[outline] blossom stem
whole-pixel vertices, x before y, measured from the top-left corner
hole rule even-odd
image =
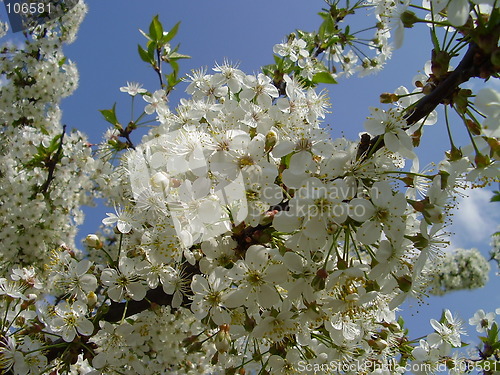
[[[354,246],[354,251],[355,251],[359,261],[362,263],[362,259],[360,254],[359,251],[358,246]],[[356,244],[355,240],[351,231],[349,231],[349,235],[353,244]],[[366,275],[366,272],[365,273]]]
[[[470,131],[469,127],[466,126],[467,133],[471,141],[471,143],[473,147],[476,154],[477,155],[481,154],[480,150],[478,148]],[[459,114],[463,122],[466,123],[466,119],[464,115],[460,113],[456,107],[454,107],[455,111]]]
[[[123,233],[120,233],[120,238],[119,242],[118,253],[116,262],[118,262],[119,261],[122,248],[123,238]]]
[[[347,264],[349,252],[350,227],[348,225],[344,230],[344,253],[342,258]]]
[[[19,310],[15,316],[16,317],[12,318],[9,324],[4,331],[7,332],[9,331],[12,326],[12,325],[16,320],[20,314],[21,314],[23,310],[21,309],[19,309]]]
[[[336,244],[337,239],[340,234],[340,230],[338,230],[333,240],[332,239],[332,243],[326,256],[325,259],[323,266],[323,269],[326,269],[327,264],[330,257],[330,256],[335,244]]]
[[[115,263],[115,262],[112,258],[108,251],[107,251],[103,248],[99,250],[103,251],[106,257],[110,263],[110,265],[116,264]]]
[[[445,121],[448,135],[452,149],[456,149],[455,145],[454,144],[450,127],[448,116],[448,109],[446,105],[444,109],[445,115]]]
[[[394,173],[397,174],[403,174],[420,177],[427,178],[431,180],[435,177],[431,175],[426,175],[413,172],[403,171],[384,171],[381,173],[386,174]]]
[[[121,321],[121,325],[125,320],[127,311],[129,302],[129,300],[126,300],[124,309]]]
[[[411,4],[408,6],[416,9],[423,10],[428,12],[432,11],[431,10],[422,6],[420,6],[413,4]]]
[[[449,40],[445,47],[445,51],[449,49],[451,46],[451,45],[455,39],[455,38],[459,31],[455,30]],[[447,33],[446,32],[445,36],[445,38],[447,34],[448,36],[448,30]],[[443,46],[445,44],[444,40],[443,42]]]
[[[368,27],[357,31],[352,33],[351,35],[353,36],[357,34],[362,32],[367,31],[378,28],[375,26],[370,26],[372,27]]]
[[[4,330],[5,325],[7,321],[7,318],[11,302],[11,300],[9,299],[7,299],[7,303],[6,305],[4,317],[2,321],[1,330],[5,335],[7,332],[7,330]]]

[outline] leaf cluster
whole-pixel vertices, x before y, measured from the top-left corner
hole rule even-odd
[[[178,52],[180,44],[173,48],[170,45],[171,40],[176,36],[181,22],[176,23],[168,32],[165,32],[162,24],[157,14],[149,25],[149,33],[139,30],[148,40],[145,47],[138,45],[138,52],[141,59],[152,67],[159,76],[162,88],[166,90],[167,94],[179,83],[183,80],[179,78],[179,67],[178,60],[191,58],[190,56],[182,54]],[[162,74],[162,62],[169,64],[172,72],[168,74]]]

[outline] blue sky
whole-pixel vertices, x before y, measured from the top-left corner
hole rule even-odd
[[[62,102],[63,122],[88,134],[91,142],[97,143],[107,127],[98,110],[109,108],[117,101],[118,112],[126,120],[129,112],[129,97],[118,90],[128,81],[141,82],[150,92],[159,88],[157,77],[137,56],[137,43],[145,44],[145,38],[138,32],[139,28],[146,30],[153,16],[159,14],[166,30],[181,20],[180,30],[174,41],[182,44],[179,52],[191,55],[193,59],[181,61],[181,74],[203,66],[210,68],[226,59],[240,63],[240,68],[248,73],[257,72],[261,66],[272,62],[272,47],[296,29],[313,30],[319,26],[320,19],[317,13],[325,3],[321,0],[261,0],[245,1],[223,0],[206,1],[114,0],[87,0],[89,12],[80,29],[77,40],[65,49],[68,58],[76,62],[80,73],[80,85],[76,92]],[[430,57],[430,35],[424,24],[410,30],[406,30],[404,46],[395,52],[384,71],[375,76],[341,80],[338,85],[328,87],[333,108],[325,123],[331,125],[333,137],[345,136],[356,140],[371,106],[377,106],[380,93],[394,91],[400,84],[411,88],[411,79]],[[416,301],[405,304],[408,311],[403,314],[415,337],[420,333],[432,331],[428,321],[430,317],[438,318],[446,306],[466,320],[479,308],[491,311],[500,306],[500,295],[497,290],[499,284],[493,268],[488,286],[482,290],[457,292],[441,297],[433,297],[428,300],[429,305],[418,306]],[[452,247],[476,247],[486,254],[489,250],[489,236],[500,222],[498,204],[489,203],[490,193],[483,190],[470,192],[470,198],[461,200],[455,215],[455,224],[447,230],[457,233],[452,238]],[[423,144],[419,152],[422,167],[432,161],[440,161],[448,143],[443,122],[427,129]],[[87,220],[81,231],[81,237],[92,232],[100,223],[107,209],[87,209]],[[173,106],[182,95],[185,87],[181,84],[170,100]],[[465,140],[464,133],[457,129],[456,137]],[[5,19],[3,6],[0,15]]]

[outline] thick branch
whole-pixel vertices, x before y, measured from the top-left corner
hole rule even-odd
[[[118,322],[124,317],[128,317],[146,310],[152,307],[152,304],[163,306],[172,306],[173,295],[170,295],[164,292],[162,287],[160,286],[155,289],[149,290],[143,300],[137,301],[130,300],[128,304],[121,302],[112,302],[108,312],[104,315],[102,320],[110,322]],[[184,295],[182,305],[180,306],[186,307],[190,306],[191,301],[188,295]]]
[[[66,125],[63,125],[63,131],[59,141],[59,145],[57,150],[55,154],[50,159],[46,164],[48,168],[48,173],[47,178],[45,182],[40,189],[42,194],[46,194],[48,190],[50,184],[54,178],[54,172],[58,162],[60,161],[62,155],[63,145],[64,138],[66,130]]]
[[[143,300],[137,301],[129,300],[128,303],[122,302],[112,302],[107,313],[103,315],[103,320],[111,322],[116,322],[124,317],[128,317],[139,313],[152,307],[152,304],[163,306],[172,306],[173,295],[170,295],[164,292],[162,287],[160,286],[155,289],[149,290]],[[197,265],[189,265],[184,267],[182,273],[183,281],[190,283],[194,275],[201,273]],[[183,300],[181,306],[189,308],[191,301],[191,297],[190,288],[187,288],[188,293],[183,294]]]
[[[436,88],[418,101],[406,119],[408,127],[427,117],[439,104],[452,102],[454,94],[461,84],[474,77],[482,77],[482,72],[491,72],[495,70],[491,63],[490,55],[483,52],[476,43],[471,42],[466,53],[455,70],[450,73],[447,77],[437,84]],[[366,138],[362,138],[358,150],[358,158],[364,155],[365,159],[368,155],[372,154],[384,146],[383,136],[378,135],[369,141],[369,147]]]
[[[451,101],[453,94],[459,85],[467,81],[471,78],[479,75],[481,66],[485,63],[484,56],[480,56],[480,49],[475,43],[471,43],[465,55],[455,70],[449,74],[447,78],[440,82],[436,88],[430,93],[417,102],[415,108],[407,118],[406,120],[409,126],[414,124],[426,117],[441,103],[446,100]]]

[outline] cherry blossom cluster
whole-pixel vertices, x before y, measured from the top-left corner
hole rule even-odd
[[[52,26],[37,25],[24,49],[6,49],[1,61],[7,80],[0,90],[2,131],[0,161],[0,232],[3,246],[0,297],[0,370],[17,374],[246,374],[332,373],[332,364],[341,365],[340,374],[403,374],[409,367],[416,374],[432,373],[442,368],[457,374],[464,364],[498,365],[498,327],[495,314],[479,310],[468,322],[486,336],[472,358],[459,353],[464,333],[462,322],[448,310],[430,322],[434,332],[413,341],[396,312],[408,297],[422,301],[429,289],[435,293],[481,285],[489,266],[477,251],[443,254],[448,242],[446,227],[457,190],[469,182],[485,184],[498,177],[498,92],[488,87],[476,95],[460,87],[465,77],[481,77],[495,67],[492,51],[486,60],[488,41],[471,47],[460,64],[465,70],[455,75],[448,65],[454,50],[437,50],[423,73],[414,79],[414,91],[401,87],[380,97],[387,107],[371,107],[360,142],[333,138],[323,122],[330,104],[326,92],[315,89],[316,84],[359,71],[361,75],[379,69],[393,48],[388,42],[392,31],[396,48],[403,40],[401,31],[420,21],[405,2],[372,2],[341,8],[329,1],[318,34],[298,32],[274,47],[277,65],[249,75],[229,62],[191,72],[187,78],[187,95],[175,108],[168,103],[169,92],[176,83],[177,68],[164,83],[156,60],[178,28],[165,32],[155,16],[140,57],[160,74],[161,88],[151,93],[135,82],[119,89],[144,107],[139,119],[150,115],[157,123],[135,146],[129,137],[140,121],[133,118],[125,128],[117,118],[115,109],[100,111],[111,125],[94,160],[83,135],[61,126],[59,101],[77,86],[76,66],[64,60],[60,45],[71,40],[86,9],[82,1]],[[462,151],[452,142],[445,159],[433,167],[420,168],[416,150],[425,125],[435,124],[437,104],[452,105],[471,134],[471,147]],[[88,192],[99,194],[116,208],[103,219],[103,233],[88,234],[83,252],[74,246],[75,225],[83,219],[78,207],[88,201]],[[475,7],[469,19],[469,6],[453,0],[445,7],[435,3],[422,22],[449,27],[485,19],[498,8]],[[355,9],[368,7],[376,12],[375,38],[366,45],[376,56],[369,59],[354,46],[354,35],[339,26]],[[184,57],[169,47],[167,53],[172,59]],[[323,52],[328,63],[318,62]]]
[[[430,289],[433,294],[441,295],[453,290],[474,289],[482,287],[487,284],[490,267],[488,262],[477,249],[463,250],[465,249],[455,249],[454,251],[445,253],[439,265],[435,265],[429,271],[434,278],[430,284]]]
[[[285,95],[281,95],[267,76],[248,75],[227,63],[216,67],[212,75],[203,70],[193,72],[187,90],[191,98],[182,101],[174,112],[169,109],[164,90],[144,94],[145,112],[157,115],[159,123],[134,150],[128,151],[123,158],[124,181],[132,200],[102,221],[115,226],[121,247],[119,260],[100,271],[100,280],[111,300],[118,303],[129,297],[131,301],[142,301],[151,290],[166,293],[175,309],[189,305],[193,316],[206,325],[187,347],[204,355],[212,352],[211,364],[228,371],[266,367],[273,373],[285,373],[296,366],[306,350],[318,366],[331,358],[340,358],[347,363],[366,360],[383,365],[400,347],[403,329],[395,318],[395,309],[409,296],[419,297],[426,289],[425,267],[428,260],[435,260],[444,244],[442,227],[457,177],[473,167],[468,162],[442,163],[441,172],[431,177],[422,193],[426,198],[417,201],[414,194],[400,192],[392,174],[404,167],[406,156],[418,164],[399,106],[387,110],[373,109],[366,126],[372,135],[384,136],[386,148],[370,156],[359,153],[359,145],[346,139],[332,140],[320,125],[327,103],[325,94],[302,88],[292,77],[285,77]],[[102,248],[102,241],[93,237],[88,241],[94,249]]]
[[[490,255],[490,259],[495,261],[497,263],[497,267],[499,268],[497,271],[497,275],[500,275],[500,237],[499,233],[500,231],[498,227],[497,226],[497,231],[492,237]]]
[[[6,45],[1,57],[1,71],[5,73],[5,79],[0,88],[0,120],[2,135],[0,142],[0,183],[2,187],[0,194],[0,236],[3,250],[0,256],[0,262],[5,266],[11,263],[25,264],[44,261],[52,247],[64,243],[74,248],[73,239],[76,233],[76,225],[81,223],[83,218],[80,206],[89,201],[86,192],[91,190],[90,172],[94,161],[84,136],[80,132],[67,130],[61,123],[60,99],[71,93],[77,87],[78,75],[75,65],[71,62],[66,62],[61,49],[63,43],[70,42],[74,37],[85,11],[85,5],[79,5],[62,19],[66,27],[58,27],[56,23],[49,29],[42,26],[38,27],[24,46]]]

